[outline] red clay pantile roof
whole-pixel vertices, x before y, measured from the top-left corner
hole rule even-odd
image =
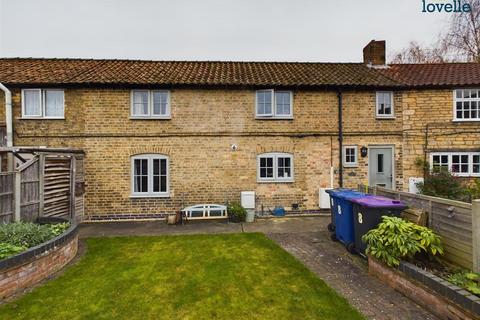
[[[173,86],[177,85],[192,86],[255,86],[262,87],[275,86],[298,87],[438,87],[480,85],[480,63],[414,64],[394,64],[386,68],[371,68],[362,63],[313,63],[291,62],[231,62],[209,61],[164,61],[118,60],[69,59],[29,58],[0,58],[0,82],[12,85],[106,85],[152,85]]]
[[[198,86],[271,86],[326,87],[395,87],[398,83],[374,69],[368,67],[362,63],[348,63],[248,62],[191,61],[157,61],[121,60],[56,59],[14,58],[0,58],[0,82],[12,85],[53,85],[57,84],[72,85],[175,85]]]
[[[378,69],[384,74],[408,87],[431,87],[440,86],[444,87],[461,86],[480,85],[480,63],[440,63],[436,64],[394,64],[385,69]]]

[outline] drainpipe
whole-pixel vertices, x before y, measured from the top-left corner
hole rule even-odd
[[[13,147],[13,132],[12,109],[12,98],[10,90],[1,83],[0,84],[0,89],[4,92],[5,98],[5,113],[6,119],[7,141],[7,147]],[[11,155],[12,154],[9,154],[8,159],[8,169],[9,171],[13,171],[13,159]]]
[[[427,123],[425,129],[425,137],[424,150],[424,154],[423,171],[423,177],[425,181],[427,173],[427,172],[430,168],[431,167],[427,166],[427,155],[428,145],[429,127],[429,123]]]
[[[343,187],[343,128],[342,124],[343,120],[342,121],[343,113],[342,109],[343,107],[343,101],[342,92],[338,90],[337,94],[338,100],[338,130],[339,152],[339,188]]]

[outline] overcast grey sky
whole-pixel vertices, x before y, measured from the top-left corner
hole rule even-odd
[[[371,39],[386,40],[388,53],[403,48],[413,39],[428,45],[446,25],[449,13],[421,13],[421,0],[251,0],[169,0],[0,0],[0,57],[65,57],[150,59],[159,60],[243,60],[266,61],[360,61],[363,46]]]

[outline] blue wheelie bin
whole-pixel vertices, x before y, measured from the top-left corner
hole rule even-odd
[[[337,212],[336,211],[338,206],[337,202],[338,198],[337,196],[340,192],[349,191],[350,189],[341,188],[337,188],[337,189],[326,190],[326,191],[330,196],[331,217],[331,221],[328,225],[328,231],[332,232],[333,233],[335,232],[336,224],[335,220]]]
[[[347,250],[351,253],[355,253],[355,241],[353,209],[353,205],[352,200],[365,198],[372,196],[356,191],[350,190],[348,191],[344,191],[336,194],[337,199],[336,202],[337,207],[335,211],[336,216],[335,219],[336,224],[335,233],[337,239],[344,244]]]
[[[340,240],[346,247],[349,252],[354,252],[353,219],[352,206],[348,199],[363,197],[365,196],[365,194],[351,189],[340,188],[326,191],[330,195],[331,207],[331,222],[327,228],[331,232],[330,237],[332,241]]]

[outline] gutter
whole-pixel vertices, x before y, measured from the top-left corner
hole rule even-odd
[[[343,104],[343,99],[342,92],[338,90],[337,94],[338,100],[338,130],[339,152],[339,187],[342,188],[343,186],[343,123],[343,110],[342,112]]]
[[[4,92],[5,96],[5,110],[7,137],[6,135],[7,141],[7,147],[13,147],[13,129],[12,106],[12,98],[11,91],[1,83],[0,84],[0,89]],[[13,170],[13,160],[11,156],[9,156],[8,159],[8,170],[11,171]]]

